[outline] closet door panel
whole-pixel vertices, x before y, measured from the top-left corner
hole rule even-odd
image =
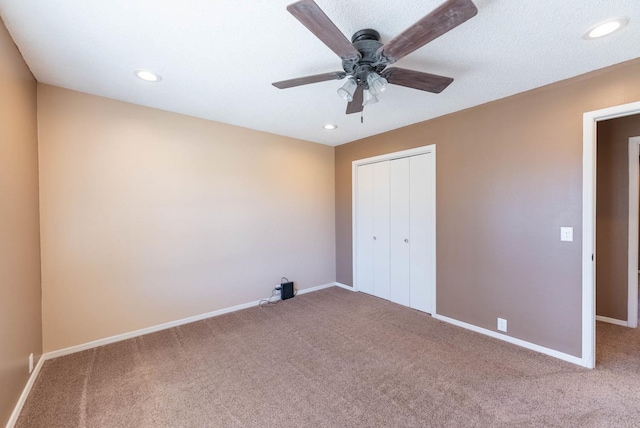
[[[433,154],[422,154],[410,158],[410,229],[411,233],[410,242],[410,307],[429,313],[433,313],[433,291],[435,284],[435,266],[432,259],[435,254],[435,212],[432,201],[435,201],[435,164]]]
[[[374,233],[373,248],[373,281],[374,287],[373,294],[378,297],[386,299],[390,299],[389,239],[389,162],[386,161],[373,164],[373,229]]]
[[[413,243],[409,240],[410,236],[410,158],[393,159],[390,163],[390,301],[410,307],[410,247]]]
[[[355,274],[358,291],[364,292],[370,294],[374,294],[373,265],[374,237],[373,226],[373,165],[358,166],[356,180],[356,226],[357,266]]]

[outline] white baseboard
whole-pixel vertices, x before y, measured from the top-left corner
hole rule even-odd
[[[565,361],[585,367],[587,367],[586,362],[581,358],[535,344],[480,327],[437,314],[433,314],[433,318],[476,332],[482,334],[511,343],[525,348],[551,356]]]
[[[335,286],[341,287],[347,287],[343,285],[339,285],[338,283],[328,283],[322,285],[305,289],[301,290],[296,290],[295,296],[296,295],[300,295],[308,293],[317,291]],[[280,301],[281,299],[279,295],[275,295],[270,298],[271,303],[272,302]]]
[[[125,333],[112,336],[78,345],[73,346],[45,353],[44,356],[47,360],[79,352],[113,343],[148,334],[213,317],[259,305],[259,301],[255,301],[198,315],[177,320]]]
[[[31,390],[40,371],[45,360],[44,356],[45,355],[41,356],[33,370],[13,411],[7,423],[6,428],[13,428],[18,419],[19,416],[28,396]]]
[[[304,289],[297,292],[296,295],[304,294],[312,292],[317,291],[335,286],[337,286],[337,283],[333,282],[314,287]]]
[[[620,320],[603,316],[596,315],[596,321],[599,321],[625,327],[628,327],[628,322],[623,320]]]
[[[311,292],[317,291],[335,286],[337,287],[346,289],[350,291],[355,291],[353,288],[344,284],[333,282],[334,283],[329,283],[318,286],[305,289],[296,291],[296,295],[305,294]],[[273,302],[281,300],[279,294],[270,298],[271,302]]]
[[[349,291],[356,292],[355,287],[350,286],[337,282],[335,282],[334,285],[341,288],[345,289]]]

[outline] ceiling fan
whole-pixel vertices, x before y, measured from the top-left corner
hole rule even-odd
[[[355,33],[349,41],[313,0],[301,0],[287,6],[287,10],[318,38],[342,59],[343,71],[339,71],[297,78],[273,83],[276,88],[283,89],[319,82],[348,78],[347,82],[338,90],[338,94],[348,101],[346,114],[361,112],[365,106],[377,102],[377,95],[384,91],[389,83],[434,93],[440,93],[453,82],[452,78],[396,67],[386,68],[388,66],[475,16],[478,10],[471,0],[449,0],[418,21],[386,44],[381,44],[379,33],[372,29],[364,29]]]

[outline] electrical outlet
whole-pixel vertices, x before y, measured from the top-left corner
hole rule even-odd
[[[29,356],[28,360],[29,368],[29,373],[32,373],[34,366],[34,356],[32,352]]]
[[[497,321],[497,329],[500,331],[507,332],[507,321],[506,319],[498,318]]]

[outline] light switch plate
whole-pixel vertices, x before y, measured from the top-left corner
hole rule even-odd
[[[573,242],[573,227],[561,227],[561,241]]]

